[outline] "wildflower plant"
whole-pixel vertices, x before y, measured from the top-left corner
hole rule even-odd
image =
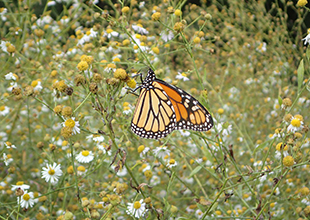
[[[310,53],[309,44],[309,6],[306,0],[295,2],[288,1],[285,6],[265,1],[250,2],[230,1],[226,3],[218,1],[202,1],[196,4],[185,1],[160,1],[156,4],[149,1],[104,1],[81,2],[75,1],[37,1],[10,3],[4,1],[0,9],[1,24],[0,55],[1,70],[0,139],[0,188],[2,193],[0,203],[0,216],[11,216],[15,219],[25,218],[34,219],[119,219],[123,218],[144,219],[168,219],[173,218],[196,219],[307,219],[310,215],[309,184],[310,155],[309,120],[310,93],[309,68]],[[195,97],[211,112],[215,126],[207,132],[175,131],[165,138],[158,140],[141,139],[130,131],[131,121],[137,101],[138,88],[148,69],[152,68],[158,78],[183,89]]]

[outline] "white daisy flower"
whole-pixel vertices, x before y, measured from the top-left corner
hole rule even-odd
[[[144,202],[143,204],[143,199],[139,200],[141,201],[137,201],[133,203],[129,203],[127,204],[127,208],[126,212],[127,214],[135,217],[135,218],[139,218],[143,216],[144,216],[144,215],[146,211],[146,207],[145,209],[146,204]]]
[[[17,197],[17,201],[18,203],[21,207],[22,208],[28,209],[28,208],[33,206],[35,201],[34,202],[34,197],[33,192],[29,192],[28,194],[27,189],[25,192],[24,190],[24,194],[20,197]]]
[[[7,155],[5,154],[7,153],[3,153],[3,158],[2,158],[6,166],[8,166],[12,161],[13,163],[13,158],[12,158]]]
[[[126,176],[128,172],[126,168],[127,167],[122,167],[122,169],[121,167],[117,173],[117,176],[122,177]]]
[[[304,45],[308,44],[306,43],[310,44],[310,29],[308,29],[308,34],[305,38],[301,39],[304,40]]]
[[[292,132],[294,133],[303,129],[303,121],[301,121],[299,117],[292,117],[292,119],[289,126],[288,126],[287,130],[288,132]]]
[[[104,152],[102,153],[104,154],[108,154],[110,157],[112,154],[113,153],[109,150],[106,150],[110,148],[109,147],[108,145],[104,143],[101,143],[97,145],[98,149]]]
[[[121,90],[121,91],[120,95],[123,96],[126,94],[127,94],[128,89],[125,88],[127,87],[123,87]]]
[[[30,188],[30,186],[26,184],[23,184],[23,182],[18,182],[17,185],[12,185],[11,190],[14,191],[19,188],[24,191]]]
[[[41,81],[37,81],[37,83],[35,87],[32,89],[35,91],[41,91],[43,88],[41,84]]]
[[[179,130],[179,131],[183,137],[187,137],[190,136],[191,133],[189,131],[183,130]]]
[[[42,178],[45,178],[46,183],[47,182],[51,182],[52,184],[56,184],[58,182],[58,178],[62,175],[61,165],[54,162],[53,165],[48,165],[47,163],[46,167],[43,167],[41,172],[42,174]]]
[[[281,160],[282,156],[282,155],[283,152],[283,158],[289,155],[290,154],[286,151],[283,151],[282,153],[280,151],[276,151],[275,153],[275,157],[277,160]]]
[[[131,111],[132,106],[127,102],[124,102],[123,105],[123,113],[127,115],[132,113],[132,109]]]
[[[199,209],[198,208],[195,212],[195,217],[196,215],[197,219],[201,219],[203,216],[204,212]]]
[[[10,85],[11,86],[7,88],[7,91],[12,92],[12,91],[14,87],[17,88],[18,86],[19,85],[15,82],[11,82]]]
[[[145,4],[145,1],[143,1],[139,3],[139,8],[141,8],[139,9],[144,8]]]
[[[79,122],[80,121],[75,121],[75,117],[73,117],[66,120],[66,121],[62,123],[63,127],[68,127],[72,128],[73,135],[74,134],[80,133]]]
[[[306,199],[301,200],[301,204],[302,203],[308,206],[310,205],[310,202],[308,198],[304,198]]]
[[[16,149],[16,146],[9,142],[5,142],[5,145],[7,149],[12,149],[10,148],[15,149]]]
[[[171,40],[172,38],[173,40],[174,35],[172,31],[167,32],[169,33],[165,32],[163,32],[160,34],[162,39],[162,40],[166,42]]]
[[[128,115],[132,113],[132,109],[131,111],[130,107],[124,107],[124,109],[123,114]]]
[[[138,149],[139,154],[140,152],[140,157],[144,157],[150,149],[149,147],[145,147],[141,150],[143,151],[139,151]]]
[[[90,135],[85,138],[89,140],[90,139],[97,143],[100,143],[104,141],[104,137],[101,135]]]
[[[219,132],[221,132],[224,137],[227,137],[232,131],[232,125],[226,125],[226,122],[225,124],[223,123],[219,123],[216,127]]]
[[[48,1],[47,6],[48,7],[56,5],[56,2],[54,1]]]
[[[15,81],[17,79],[15,75],[11,72],[5,75],[5,77],[6,80],[14,80]]]
[[[182,73],[178,72],[178,76],[177,74],[176,79],[183,80],[184,81],[188,81],[189,79],[185,73]]]
[[[110,39],[110,38],[114,37],[118,37],[119,35],[119,33],[115,31],[114,31],[111,29],[107,29],[105,33],[104,32],[103,37],[106,37]]]
[[[260,43],[258,47],[257,46],[256,51],[263,52],[264,52],[268,49],[266,48],[267,46],[266,42],[261,42],[263,43]]]
[[[160,178],[159,176],[155,175],[154,175],[151,177],[150,184],[153,186],[160,184],[161,179]]]
[[[11,43],[6,41],[1,41],[0,46],[0,50],[1,48],[4,52],[8,53],[7,50],[7,45]]]
[[[118,170],[116,174],[117,176],[122,177],[126,176],[128,173],[128,172],[125,166],[121,166]],[[111,167],[114,172],[115,172],[116,165],[112,165]]]
[[[92,151],[84,150],[83,151],[79,153],[76,157],[76,160],[81,163],[87,163],[91,162],[94,158],[94,153],[93,155]]]
[[[177,165],[178,164],[174,159],[170,159],[166,165],[168,168],[171,168]]]
[[[132,25],[133,30],[139,33],[139,34],[143,34],[146,35],[150,33],[144,28],[138,25]]]
[[[143,173],[148,170],[151,170],[151,166],[148,164],[147,163],[145,167],[142,171]]]
[[[167,155],[170,156],[170,150],[168,150],[166,146],[159,146],[161,147],[156,147],[153,151],[153,152],[157,158],[158,157],[164,159]]]
[[[7,13],[7,8],[2,8],[2,10],[0,10],[1,21],[2,20],[4,23],[7,19],[8,18],[4,15]]]
[[[90,30],[90,32],[89,30],[86,34],[85,33],[81,39],[80,38],[77,44],[77,46],[82,45],[84,45],[85,42],[89,42],[91,39],[96,37],[98,33],[99,32],[94,31],[92,27]]]

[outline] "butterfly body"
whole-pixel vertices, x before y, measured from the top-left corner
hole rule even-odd
[[[193,97],[184,91],[159,79],[157,79],[153,70],[149,69],[147,74],[140,87],[140,93],[134,114],[131,124],[131,128],[134,133],[142,138],[157,139],[165,137],[174,130],[179,130],[186,129],[184,130],[206,131],[212,128],[213,124],[213,120],[209,112]]]

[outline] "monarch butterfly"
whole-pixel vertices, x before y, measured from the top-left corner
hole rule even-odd
[[[184,91],[159,79],[157,79],[152,69],[149,69],[147,74],[140,87],[140,93],[131,123],[131,130],[137,135],[143,138],[154,139],[159,139],[165,137],[174,130],[190,129],[197,131],[206,131],[212,128],[213,124],[213,120],[210,114],[202,104],[193,97]]]

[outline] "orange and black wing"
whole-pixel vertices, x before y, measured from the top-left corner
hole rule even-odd
[[[173,106],[170,100],[165,92],[157,82],[152,80],[148,81],[144,80],[143,84],[142,84],[140,93],[136,107],[131,124],[131,129],[134,133],[143,138],[156,139],[162,138],[166,136],[170,133],[175,129],[176,121],[176,117],[174,111]]]
[[[156,81],[161,86],[168,96],[173,106],[176,117],[176,130],[181,130],[183,129],[187,130],[202,131],[207,131],[213,127],[213,120],[211,115],[203,105],[191,95],[184,91],[157,78]]]

